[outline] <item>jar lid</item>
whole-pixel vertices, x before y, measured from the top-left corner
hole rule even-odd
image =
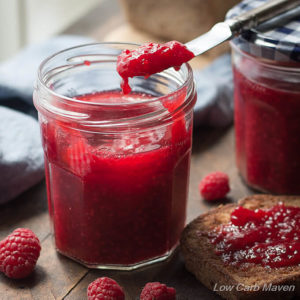
[[[232,40],[232,43],[242,50],[252,55],[272,60],[283,62],[300,62],[300,6],[294,10],[288,12],[260,25],[257,29],[253,29],[245,32]],[[270,0],[244,0],[227,12],[226,19],[230,19],[247,11],[255,8]],[[274,24],[283,24],[278,26]]]

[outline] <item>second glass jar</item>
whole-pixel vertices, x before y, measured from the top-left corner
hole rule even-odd
[[[254,56],[244,52],[232,42],[233,56],[235,113],[236,155],[237,166],[242,176],[250,186],[261,191],[279,194],[300,194],[300,93],[300,63],[286,63],[273,61]]]

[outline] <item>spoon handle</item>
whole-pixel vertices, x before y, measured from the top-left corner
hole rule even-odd
[[[251,29],[256,27],[262,23],[274,17],[275,16],[285,12],[298,6],[300,6],[300,0],[272,0],[258,7],[231,19],[226,20],[226,23],[229,25],[233,35],[241,33],[242,31]]]

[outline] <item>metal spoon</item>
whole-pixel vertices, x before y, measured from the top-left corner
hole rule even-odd
[[[255,28],[262,23],[275,17],[296,7],[300,7],[300,0],[272,0],[256,8],[231,19],[218,23],[213,26],[211,30],[197,38],[185,44],[188,49],[196,56],[201,54],[230,39],[244,31]]]

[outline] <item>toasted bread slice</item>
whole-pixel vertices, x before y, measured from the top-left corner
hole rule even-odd
[[[196,278],[208,288],[216,292],[225,299],[233,300],[242,299],[290,299],[300,295],[300,266],[296,266],[276,268],[265,268],[259,265],[255,265],[245,268],[228,265],[224,264],[220,256],[216,255],[214,246],[210,241],[206,234],[218,225],[229,223],[231,212],[239,205],[249,209],[265,208],[269,208],[275,205],[279,202],[282,202],[289,206],[295,206],[300,207],[300,196],[282,196],[260,195],[255,195],[244,198],[237,203],[239,204],[230,204],[218,207],[200,216],[190,223],[184,230],[181,237],[180,245],[187,269],[196,276]]]

